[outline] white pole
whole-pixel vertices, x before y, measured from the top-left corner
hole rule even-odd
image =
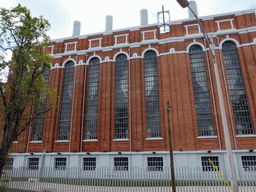
[[[213,57],[215,74],[216,77],[217,89],[218,94],[220,103],[221,114],[223,127],[224,131],[225,140],[227,153],[228,163],[230,168],[229,171],[230,171],[231,185],[234,192],[239,192],[238,187],[234,162],[231,146],[229,133],[226,115],[225,106],[224,108],[223,94],[221,88],[220,80],[219,75],[216,58],[214,45],[212,39],[209,38],[202,25],[197,16],[189,6],[188,7],[190,10],[194,15],[197,21],[198,22],[205,39],[210,49],[211,53]],[[210,41],[210,46],[209,44]]]

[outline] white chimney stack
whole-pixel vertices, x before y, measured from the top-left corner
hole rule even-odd
[[[147,25],[148,23],[148,11],[145,9],[141,9],[140,12],[140,17],[141,25]]]
[[[78,21],[74,21],[73,28],[73,36],[72,34],[73,38],[75,36],[79,36],[80,34],[81,23]]]
[[[107,15],[106,18],[105,31],[112,31],[113,29],[113,17],[111,15]]]
[[[197,16],[198,16],[197,7],[197,5],[195,1],[190,1],[189,4],[190,7]],[[195,18],[194,14],[192,13],[190,9],[188,9],[189,18]]]

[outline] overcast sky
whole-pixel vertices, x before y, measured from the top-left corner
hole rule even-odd
[[[127,28],[140,25],[140,9],[148,9],[148,16],[149,24],[153,23],[157,23],[157,17],[156,19],[157,12],[162,11],[162,4],[165,9],[170,11],[170,16],[171,20],[176,20],[188,18],[187,8],[183,10],[175,0],[131,0],[127,1],[119,0],[1,0],[0,7],[10,8],[15,6],[19,3],[23,6],[27,7],[31,10],[32,16],[38,16],[43,15],[43,17],[49,21],[51,25],[51,29],[49,33],[51,39],[54,39],[72,36],[73,28],[73,23],[76,19],[81,22],[81,35],[105,31],[105,18],[108,14],[113,16],[113,29]],[[252,8],[256,9],[256,0],[195,0],[198,7],[198,15],[202,16],[243,10]],[[8,58],[10,58],[11,54],[8,54]],[[8,72],[8,68],[5,73],[6,75]]]
[[[51,24],[51,28],[50,35],[52,39],[67,37],[72,35],[73,23],[76,19],[81,22],[81,34],[86,34],[104,31],[105,29],[105,19],[106,15],[113,15],[113,29],[125,28],[140,25],[140,10],[144,8],[148,10],[149,23],[157,23],[156,13],[162,10],[162,5],[164,5],[165,9],[170,11],[171,20],[175,20],[184,19],[188,17],[187,9],[182,9],[175,0],[131,0],[127,1],[117,0],[1,0],[0,7],[4,7],[9,8],[15,6],[19,3],[23,6],[26,6],[30,9],[33,16],[43,15]],[[253,8],[256,8],[256,0],[196,0],[198,7],[198,12],[199,16],[203,16],[220,13],[236,11]]]

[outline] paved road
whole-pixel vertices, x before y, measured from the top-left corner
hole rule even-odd
[[[37,182],[20,182],[12,181],[14,182],[10,182],[8,188],[12,188],[22,190],[36,191],[43,192],[172,192],[172,191],[171,187],[105,187],[95,186],[97,187],[89,186],[72,185],[62,184],[49,183]],[[177,187],[177,192],[232,192],[230,188],[228,187],[220,186],[216,187],[208,186],[191,186],[189,187]],[[256,187],[240,187],[238,192],[256,192]]]

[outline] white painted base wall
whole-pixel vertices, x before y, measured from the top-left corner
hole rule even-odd
[[[114,168],[114,157],[128,157],[128,168],[132,167],[147,168],[148,166],[147,157],[163,157],[163,167],[170,167],[170,159],[169,152],[165,151],[156,151],[154,155],[153,152],[122,152],[122,154],[118,154],[118,152],[105,152],[107,153],[91,152],[90,154],[84,153],[62,153],[59,155],[56,153],[35,153],[32,155],[29,153],[13,153],[9,154],[9,158],[14,158],[13,165],[14,168],[24,167],[28,167],[28,158],[39,158],[39,168],[46,167],[55,167],[55,158],[67,158],[67,168],[78,167],[83,168],[83,158],[88,157],[96,157],[96,168],[105,167]],[[218,156],[219,162],[219,167],[220,171],[225,170],[229,170],[229,166],[227,160],[226,151],[211,151],[209,154],[208,151],[182,151],[180,152],[174,152],[174,164],[175,168],[189,167],[190,168],[202,168],[201,156],[206,156],[208,157],[213,156]],[[235,166],[238,171],[238,165],[242,169],[242,163],[241,156],[256,156],[255,149],[253,152],[249,152],[249,150],[237,150],[233,152]]]

